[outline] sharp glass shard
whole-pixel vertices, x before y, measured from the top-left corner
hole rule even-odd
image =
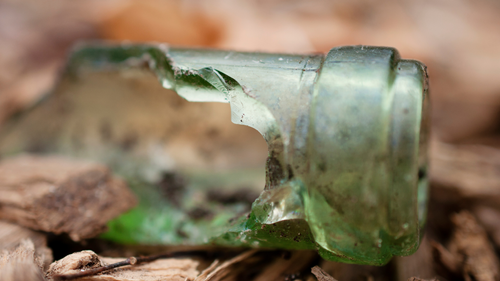
[[[382,265],[395,255],[409,255],[418,248],[425,219],[427,189],[426,162],[427,78],[425,66],[416,61],[402,60],[395,49],[382,47],[352,46],[334,48],[326,55],[296,55],[234,52],[202,49],[170,48],[164,45],[124,45],[93,44],[80,47],[72,53],[65,72],[54,92],[31,109],[11,120],[0,133],[0,152],[2,156],[23,152],[56,153],[97,160],[109,165],[129,182],[141,199],[140,206],[111,223],[106,238],[125,243],[241,246],[296,249],[316,249],[326,259],[352,263]],[[262,158],[262,144],[256,136],[238,126],[231,127],[220,117],[224,107],[223,103],[230,103],[230,121],[256,129],[267,143],[267,152]],[[257,167],[265,161],[265,172]]]

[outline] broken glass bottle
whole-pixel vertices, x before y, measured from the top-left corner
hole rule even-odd
[[[402,60],[395,49],[383,47],[351,46],[334,48],[327,54],[301,55],[254,53],[199,49],[172,48],[163,44],[141,45],[90,44],[78,47],[71,55],[65,72],[54,92],[27,112],[11,120],[0,133],[0,155],[10,155],[21,152],[56,153],[105,162],[125,178],[141,199],[140,207],[110,223],[110,230],[102,237],[125,243],[241,246],[294,249],[316,249],[326,259],[350,263],[383,265],[394,255],[409,255],[417,250],[426,216],[427,177],[426,173],[427,79],[426,67],[417,61]],[[166,98],[168,92],[173,92],[189,102],[229,103],[232,123],[248,126],[258,131],[266,141],[268,150],[263,187],[260,195],[248,196],[251,192],[230,191],[235,186],[253,181],[261,173],[251,169],[210,172],[195,169],[196,161],[182,165],[192,152],[181,148],[169,149],[175,142],[173,136],[185,127],[197,127],[196,122],[188,122],[188,117],[175,115],[182,106],[173,98]],[[189,114],[201,120],[210,119],[218,110],[205,111],[193,107]],[[245,160],[253,155],[239,155],[243,147],[227,153]],[[246,145],[253,146],[255,141],[248,141]]]

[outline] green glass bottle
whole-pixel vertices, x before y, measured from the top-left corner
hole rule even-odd
[[[165,45],[121,45],[93,44],[79,47],[71,56],[66,71],[54,93],[30,111],[11,121],[0,135],[0,154],[8,155],[29,150],[43,139],[42,153],[59,153],[104,161],[124,176],[140,196],[142,203],[137,209],[110,223],[110,231],[103,237],[127,243],[242,246],[295,249],[317,249],[325,259],[351,263],[380,265],[387,263],[393,255],[409,255],[418,249],[426,214],[427,179],[426,172],[427,76],[425,66],[417,61],[402,60],[395,49],[383,47],[353,46],[333,48],[328,54],[298,55],[236,52],[204,49],[172,48]],[[185,206],[194,204],[192,191],[184,191],[180,204],[159,199],[158,190],[151,187],[151,174],[162,172],[155,157],[145,152],[116,150],[116,144],[108,140],[86,141],[68,133],[70,115],[75,115],[79,106],[93,109],[79,111],[78,116],[101,116],[95,110],[98,106],[82,105],[87,102],[99,104],[99,99],[88,101],[82,98],[81,84],[96,83],[111,73],[130,73],[131,69],[155,74],[163,88],[174,91],[187,101],[230,103],[232,122],[254,128],[261,133],[268,145],[265,188],[247,213],[239,213],[233,208],[211,206],[215,215],[201,220],[185,217]],[[47,117],[48,112],[55,112],[67,104],[72,110],[54,117]],[[118,127],[125,122],[118,114],[108,126]],[[108,95],[110,90],[101,86],[93,88],[102,96]],[[96,153],[88,152],[103,143],[105,148]],[[147,118],[154,119],[154,112],[146,113]],[[115,75],[113,79],[119,81],[123,76]],[[98,131],[96,124],[90,131]]]

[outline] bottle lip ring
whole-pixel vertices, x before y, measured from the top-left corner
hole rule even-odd
[[[388,243],[394,243],[393,254],[406,254],[411,243],[415,251],[420,241],[420,230],[424,221],[425,197],[427,182],[418,178],[420,168],[426,169],[426,151],[428,122],[427,74],[424,65],[414,60],[401,60],[397,51],[391,48],[355,46],[333,48],[326,58],[316,86],[315,100],[311,111],[315,116],[312,122],[316,127],[309,146],[317,150],[311,158],[311,162],[319,164],[310,175],[310,183],[306,183],[306,187],[312,195],[326,198],[334,214],[341,217],[341,221],[357,222],[357,229],[364,234],[369,227],[373,232],[378,228],[385,233]],[[326,211],[320,210],[308,220],[319,219]],[[405,237],[412,237],[403,248],[398,241]],[[337,203],[342,205],[343,213],[339,213],[334,207]],[[378,209],[382,215],[374,215],[371,209]],[[344,198],[340,202],[334,198]],[[329,231],[335,233],[335,227]],[[325,155],[332,157],[325,160]],[[322,246],[329,244],[325,241]]]

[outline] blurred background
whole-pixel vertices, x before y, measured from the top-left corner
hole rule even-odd
[[[234,50],[300,53],[325,52],[335,46],[353,44],[392,46],[399,50],[403,58],[420,60],[428,66],[431,90],[433,151],[448,151],[442,158],[438,152],[431,154],[431,160],[452,162],[465,157],[468,162],[470,157],[455,153],[454,147],[445,147],[442,143],[486,145],[486,152],[473,149],[474,160],[494,167],[476,178],[481,179],[487,176],[489,185],[499,185],[498,180],[490,178],[500,170],[500,154],[497,150],[500,146],[500,2],[492,0],[409,0],[405,1],[385,0],[295,0],[291,1],[277,0],[144,0],[74,1],[54,0],[47,2],[32,0],[0,0],[0,125],[8,117],[36,101],[53,87],[64,64],[66,56],[75,43],[82,40],[111,40],[135,42],[164,42],[175,45],[230,49]],[[433,168],[430,174],[446,174]],[[458,181],[452,178],[435,181]],[[435,165],[439,168],[447,165]]]
[[[77,41],[97,39],[139,42],[165,42],[170,44],[239,50],[301,53],[324,52],[337,45],[360,44],[397,47],[403,57],[420,60],[428,66],[431,84],[434,137],[447,142],[463,142],[475,138],[494,135],[500,132],[500,2],[491,0],[410,0],[406,1],[338,0],[333,1],[321,0],[215,0],[211,1],[193,0],[150,0],[74,1],[54,0],[47,2],[32,0],[1,0],[0,5],[0,120],[27,106],[51,89],[70,49]]]

